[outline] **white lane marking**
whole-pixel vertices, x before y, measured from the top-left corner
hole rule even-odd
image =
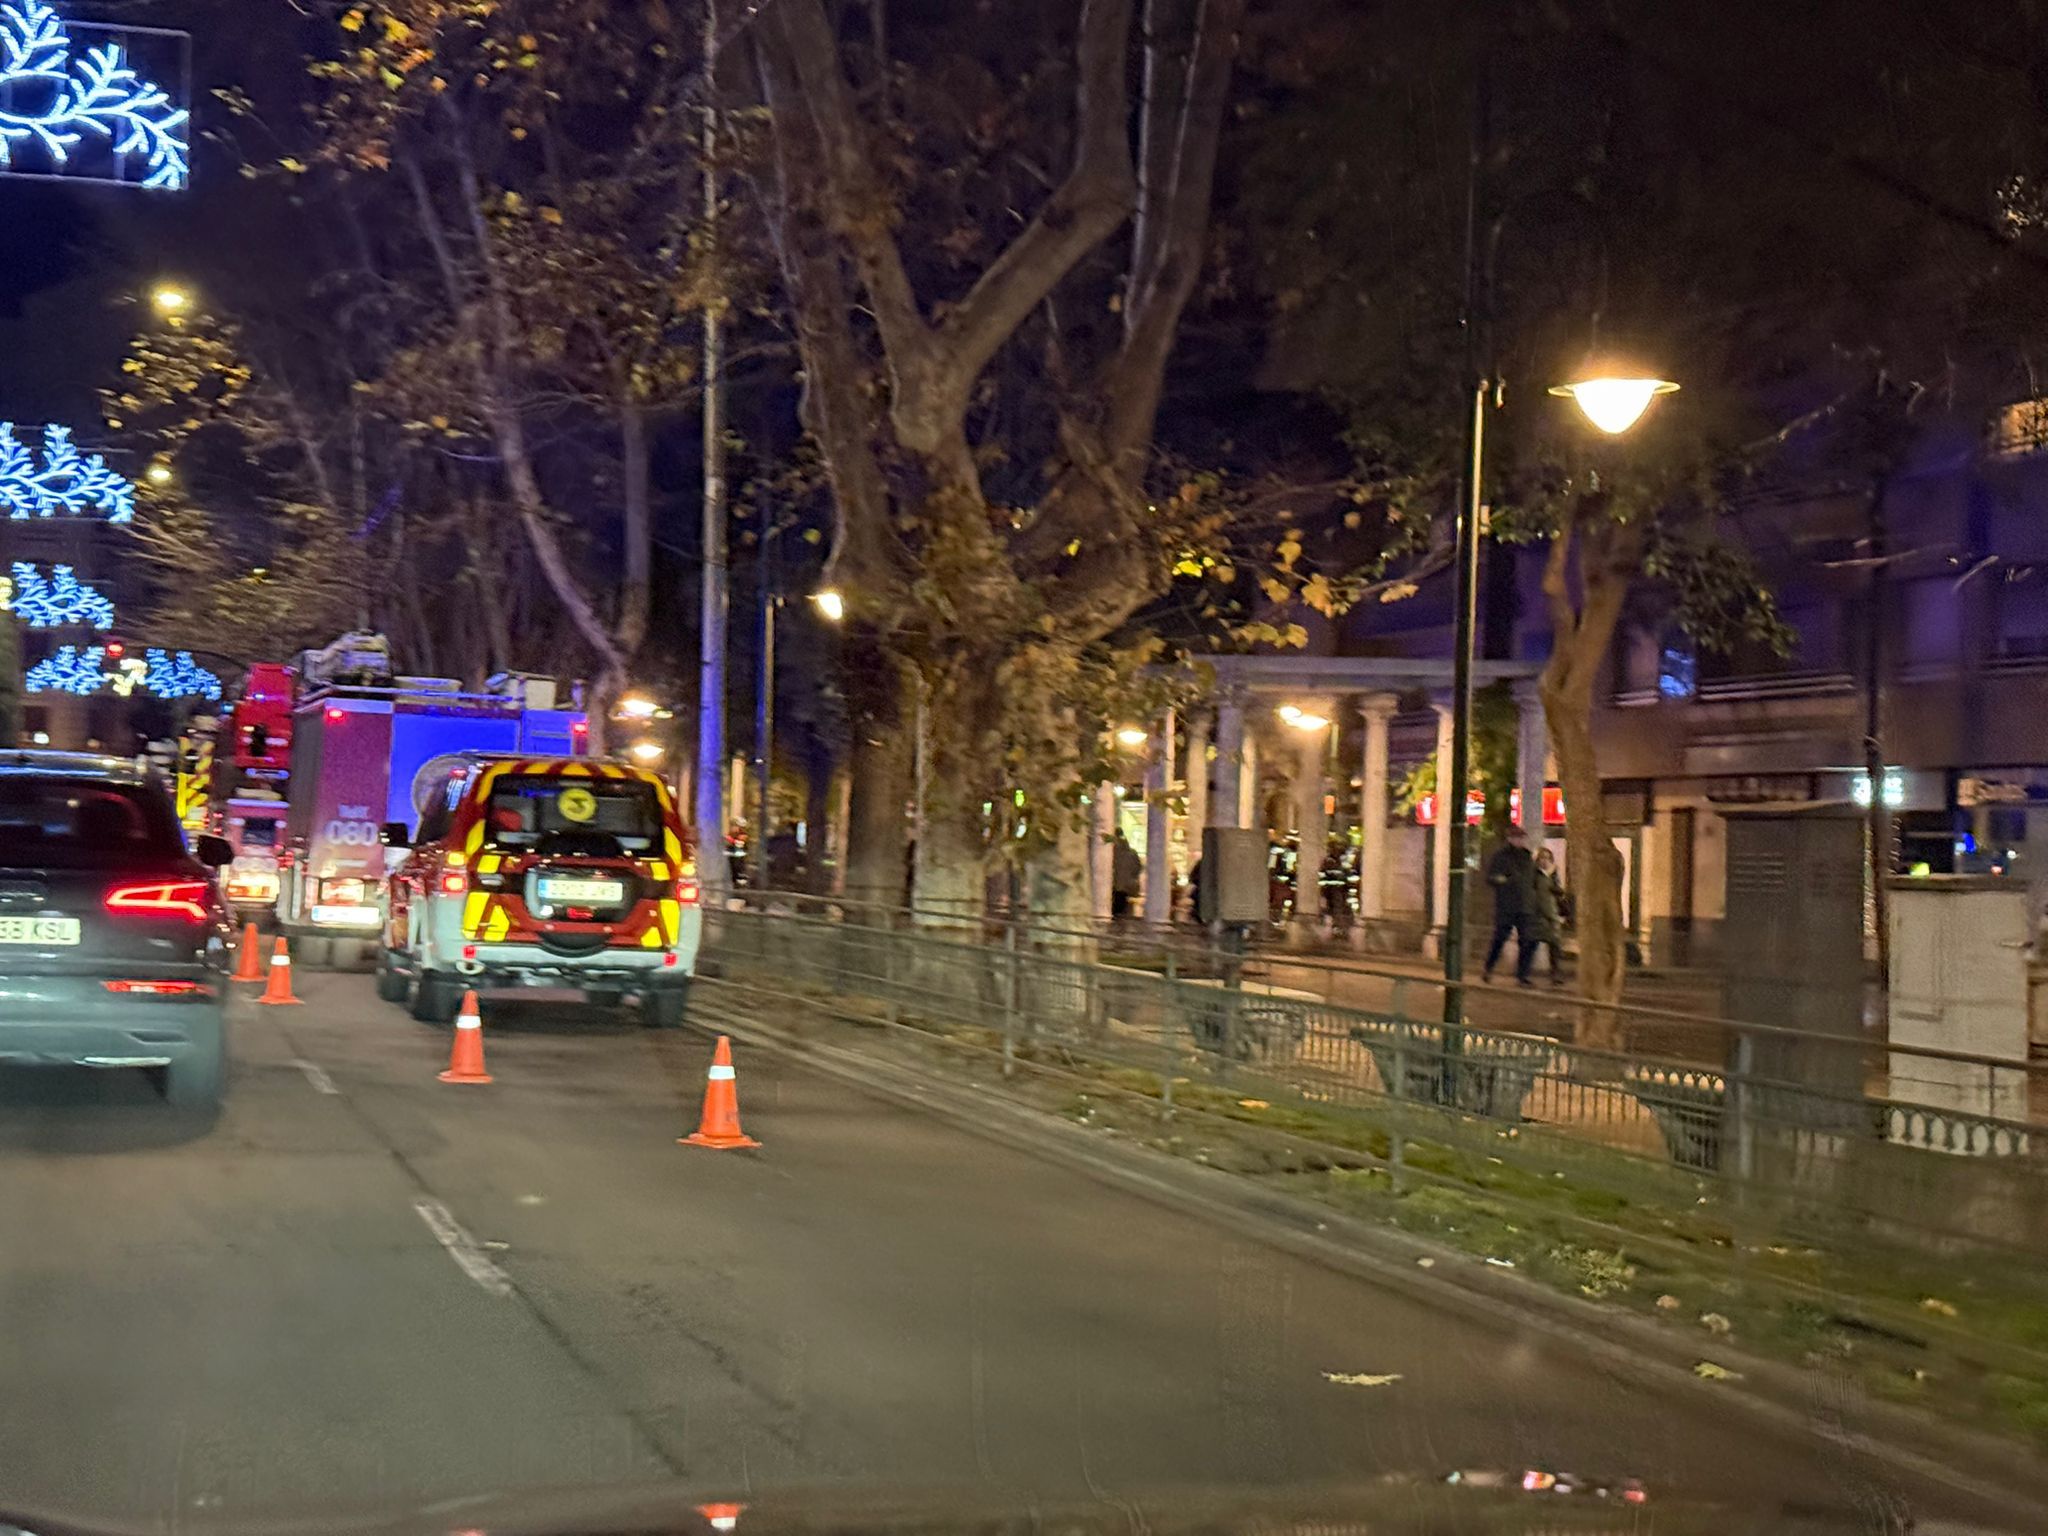
[[[513,1288],[511,1278],[486,1256],[475,1240],[453,1217],[445,1205],[437,1201],[421,1200],[413,1202],[415,1211],[458,1266],[466,1275],[491,1294],[503,1297],[511,1295]]]
[[[292,1063],[302,1072],[315,1092],[325,1095],[338,1095],[340,1091],[326,1070],[314,1062],[302,1059],[297,1059]]]
[[[1404,1377],[1399,1373],[1376,1374],[1370,1373],[1338,1373],[1325,1371],[1321,1373],[1325,1380],[1335,1385],[1367,1388],[1387,1386],[1402,1381]]]

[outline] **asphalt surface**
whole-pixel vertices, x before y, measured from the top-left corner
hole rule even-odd
[[[237,1009],[229,1103],[215,1124],[178,1122],[137,1075],[13,1072],[0,1085],[0,1508],[176,1529],[677,1477],[702,1494],[829,1487],[974,1490],[977,1497],[1114,1497],[1171,1487],[1353,1483],[1383,1475],[1538,1466],[1717,1492],[1757,1505],[1884,1502],[1888,1476],[1695,1397],[1664,1401],[1558,1344],[1385,1292],[854,1090],[773,1055],[741,1052],[737,1086],[757,1152],[710,1152],[675,1144],[695,1123],[710,1041],[540,1006],[488,1019],[490,1087],[440,1085],[449,1033],[416,1024],[353,975],[300,975],[303,1009]]]

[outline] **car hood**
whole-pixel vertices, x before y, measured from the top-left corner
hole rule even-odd
[[[870,1491],[815,1489],[746,1497],[669,1484],[600,1491],[552,1491],[448,1500],[401,1512],[206,1519],[189,1528],[240,1536],[301,1536],[316,1532],[356,1536],[846,1536],[1652,1536],[2015,1536],[2023,1527],[1880,1510],[1847,1499],[1821,1476],[1811,1505],[1759,1507],[1525,1469],[1472,1469],[1325,1488],[1156,1493],[1078,1501],[997,1501],[979,1493],[878,1495]],[[16,1511],[0,1519],[0,1536],[137,1536],[160,1529],[154,1521],[120,1526]]]

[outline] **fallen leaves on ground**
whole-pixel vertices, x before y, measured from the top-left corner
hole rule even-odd
[[[1326,1381],[1336,1385],[1359,1387],[1380,1387],[1400,1382],[1403,1378],[1400,1373],[1379,1374],[1363,1373],[1341,1373],[1325,1371],[1321,1373]]]
[[[1719,1381],[1738,1381],[1742,1379],[1741,1375],[1711,1361],[1701,1360],[1693,1368],[1695,1375],[1703,1379]]]

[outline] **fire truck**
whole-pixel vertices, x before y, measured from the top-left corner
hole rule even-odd
[[[271,813],[282,813],[266,859],[275,872],[274,916],[278,928],[295,938],[294,955],[322,964],[367,963],[376,952],[385,917],[387,862],[404,858],[403,849],[386,849],[386,826],[417,820],[416,786],[437,781],[434,769],[463,754],[584,755],[588,724],[576,688],[522,673],[493,676],[480,691],[467,691],[456,680],[395,675],[383,636],[353,633],[284,665],[254,668],[232,719],[237,794],[221,797],[225,822],[242,810],[242,827],[261,829]],[[237,847],[237,866],[249,864],[241,882],[252,892],[262,884],[263,849]]]

